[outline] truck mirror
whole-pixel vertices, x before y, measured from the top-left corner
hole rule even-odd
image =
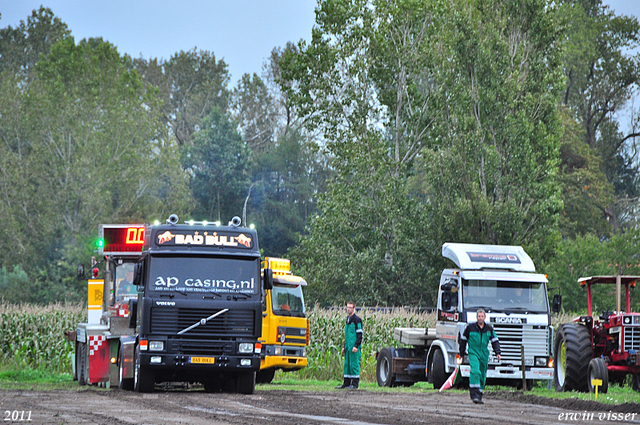
[[[451,309],[451,292],[446,290],[442,292],[442,307],[443,311],[447,311]]]
[[[562,298],[561,294],[555,294],[552,301],[552,311],[556,313],[559,313],[561,309]]]
[[[265,290],[271,290],[273,287],[273,273],[271,269],[269,268],[265,268],[263,274],[263,286]]]
[[[77,268],[77,279],[79,280],[83,280],[85,272],[84,265],[80,264],[79,264]]]
[[[142,270],[142,265],[139,263],[135,264],[134,265],[134,275],[132,284],[138,287],[138,291],[140,292],[140,286],[142,282],[141,278]]]
[[[134,298],[130,298],[132,299],[129,299],[129,328],[134,328],[136,327],[137,319],[137,302],[138,300]]]

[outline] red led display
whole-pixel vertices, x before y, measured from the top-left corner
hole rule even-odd
[[[103,246],[99,250],[101,255],[111,255],[115,254],[126,255],[140,255],[142,251],[144,243],[144,231],[145,229],[143,225],[102,225],[100,228],[100,237],[103,241]]]

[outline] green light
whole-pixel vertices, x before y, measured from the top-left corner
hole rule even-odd
[[[100,248],[104,247],[104,240],[102,239],[98,239],[96,243],[97,247]]]

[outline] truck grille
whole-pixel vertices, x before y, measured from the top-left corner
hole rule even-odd
[[[640,327],[624,327],[624,351],[636,350],[640,350]]]
[[[196,340],[182,339],[177,339],[169,341],[169,352],[179,354],[185,354],[189,355],[196,354],[202,354],[219,356],[222,355],[233,355],[235,351],[234,348],[234,343],[229,341]]]
[[[549,356],[548,340],[549,336],[549,331],[547,327],[539,329],[534,329],[529,326],[525,328],[517,325],[495,325],[493,326],[500,343],[502,354],[502,363],[510,363],[514,365],[521,365],[521,345],[525,345],[525,356],[527,365],[533,365],[533,357],[538,356]],[[490,344],[490,349],[491,355],[494,355],[493,351]]]
[[[210,320],[206,324],[197,326],[181,335],[186,338],[200,338],[237,337],[249,337],[254,336],[255,312],[251,310],[230,310]],[[220,309],[203,309],[175,307],[151,307],[151,333],[162,335],[175,335],[180,331],[218,312]]]

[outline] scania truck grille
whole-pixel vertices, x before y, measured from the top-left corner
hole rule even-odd
[[[525,358],[530,359],[536,356],[548,356],[549,352],[548,345],[549,331],[547,327],[534,328],[534,326],[528,325],[524,328],[520,325],[499,325],[497,324],[493,326],[500,343],[502,354],[502,361],[516,365],[521,365],[521,346],[525,345]],[[491,352],[493,352],[490,345]]]
[[[640,327],[624,327],[624,351],[636,350],[640,350]]]
[[[188,338],[210,338],[223,336],[228,337],[254,336],[255,312],[252,310],[230,310],[185,332],[181,336]],[[203,309],[176,307],[151,307],[151,334],[175,335],[179,332],[217,313],[220,309]]]

